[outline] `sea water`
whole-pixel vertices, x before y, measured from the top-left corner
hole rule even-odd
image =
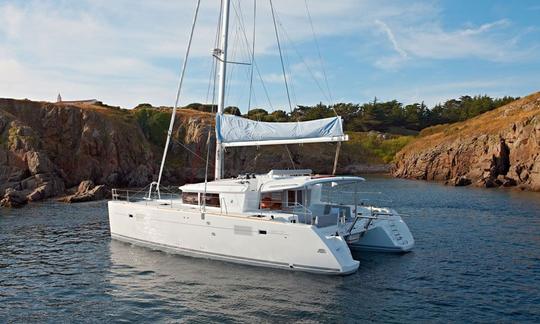
[[[106,202],[95,202],[70,205],[52,202],[38,203],[16,210],[0,209],[0,322],[234,322],[291,322],[358,322],[365,321],[388,322],[540,322],[540,194],[505,190],[448,187],[440,184],[380,177],[369,177],[359,190],[367,197],[369,192],[384,192],[380,204],[390,206],[402,214],[417,241],[414,251],[405,255],[360,253],[354,255],[361,263],[358,273],[343,277],[326,276],[246,266],[169,254],[110,240]]]

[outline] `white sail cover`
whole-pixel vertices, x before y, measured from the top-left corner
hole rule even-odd
[[[294,122],[261,122],[226,114],[216,114],[216,132],[218,140],[225,146],[250,146],[269,145],[288,144],[307,143],[330,142],[344,141],[348,140],[348,136],[343,133],[341,116],[310,121]]]

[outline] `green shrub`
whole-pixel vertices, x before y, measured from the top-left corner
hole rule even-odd
[[[166,134],[170,121],[171,116],[171,112],[157,109],[140,108],[142,109],[137,109],[134,113],[135,117],[145,136],[152,143],[161,146],[165,145],[166,138]]]
[[[350,140],[344,144],[348,151],[357,152],[356,154],[360,154],[364,155],[361,160],[373,161],[381,163],[389,163],[393,161],[396,154],[415,137],[409,136],[394,135],[370,132],[348,132]]]

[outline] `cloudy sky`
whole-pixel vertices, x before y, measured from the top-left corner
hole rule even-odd
[[[303,0],[274,0],[284,51],[293,104],[312,104],[320,102],[365,102],[377,97],[382,100],[397,99],[406,103],[424,101],[430,105],[466,94],[477,94],[522,96],[540,89],[540,1],[532,0],[401,0],[307,0],[322,56],[321,62]],[[183,58],[196,0],[0,0],[0,96],[54,101],[59,91],[66,100],[95,98],[110,104],[130,108],[143,101],[158,105],[173,105],[180,66]],[[255,74],[253,105],[270,109],[288,109],[268,0],[257,0],[256,53],[257,70]],[[181,103],[208,102],[208,89],[219,4],[219,0],[203,0]],[[253,0],[232,0],[230,41],[232,60],[246,62],[249,57],[245,38],[252,38]],[[249,93],[249,66],[229,66],[230,78],[226,105],[236,105],[246,112]],[[329,91],[325,84],[324,71],[327,76]]]

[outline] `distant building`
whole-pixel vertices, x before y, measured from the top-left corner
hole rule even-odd
[[[97,104],[102,103],[96,99],[79,100],[67,101],[63,101],[60,93],[58,93],[57,99],[57,103],[70,104],[89,104],[87,105]]]
[[[87,99],[89,100],[84,100],[66,101],[61,101],[62,104],[86,104],[90,105],[93,104],[97,104],[101,102],[96,99]]]

